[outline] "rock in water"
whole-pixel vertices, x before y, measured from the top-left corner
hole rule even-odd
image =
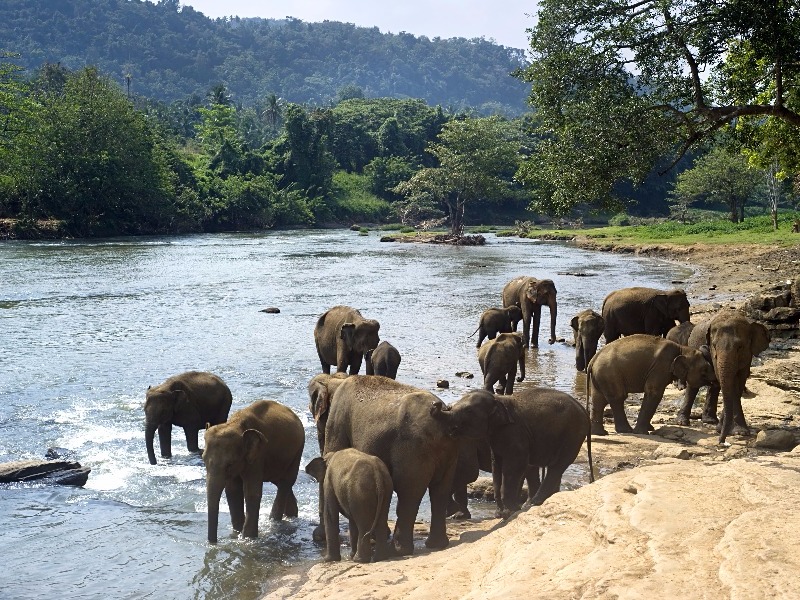
[[[0,464],[0,483],[25,482],[35,481],[48,484],[83,486],[86,482],[91,469],[82,467],[80,463],[60,460],[19,460]]]

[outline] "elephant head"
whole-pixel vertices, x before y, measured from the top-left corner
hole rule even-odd
[[[348,373],[343,372],[332,374],[320,374],[311,379],[308,385],[309,405],[309,409],[313,416],[317,427],[318,439],[321,451],[324,446],[325,428],[327,421],[327,417],[331,399],[338,385],[348,377]]]
[[[445,405],[442,401],[438,400],[431,405],[430,413],[435,419],[443,424],[448,436],[455,438],[481,439],[487,436],[491,427],[512,421],[505,405],[497,400],[491,392],[484,390],[475,390],[467,393],[451,406]]]
[[[520,307],[516,305],[512,305],[504,309],[512,331],[516,331],[519,323],[523,318],[522,311]]]
[[[222,492],[233,479],[242,475],[246,470],[259,473],[263,469],[257,464],[263,460],[264,449],[268,443],[267,438],[257,429],[247,429],[242,432],[226,423],[209,427],[205,432],[205,447],[202,457],[206,467],[208,516],[208,541],[216,544],[219,513],[219,504]],[[262,484],[259,478],[258,485]]]
[[[188,389],[182,381],[174,380],[167,383],[148,388],[144,407],[146,427],[146,442],[148,457],[151,464],[157,464],[154,449],[154,437],[156,430],[163,431],[163,426],[171,427],[174,422],[185,423],[194,422],[200,426],[202,419],[194,404],[188,399]],[[161,455],[165,457],[171,457],[170,439],[169,435],[159,435]]]
[[[604,331],[605,326],[605,322],[601,316],[596,312],[590,309],[586,309],[573,317],[571,321],[571,326],[573,330],[576,353],[576,369],[579,371],[584,371],[589,362],[596,353],[599,340]]]
[[[678,355],[673,361],[671,366],[671,370],[674,380],[685,382],[689,385],[696,388],[702,387],[716,382],[716,376],[712,365],[708,358],[708,347],[704,346],[699,349],[684,348],[682,354]]]
[[[356,323],[349,322],[342,324],[340,336],[346,347],[350,350],[363,354],[367,354],[376,348],[380,342],[379,333],[380,326],[378,320],[368,319],[364,319]]]
[[[690,320],[690,305],[686,294],[684,290],[674,289],[662,294],[658,294],[653,297],[651,301],[651,305],[652,309],[657,310],[670,324],[668,328],[662,334],[666,334],[676,321],[680,323],[686,322]]]
[[[525,295],[527,299],[535,305],[542,306],[548,306],[550,315],[550,342],[552,343],[556,340],[555,332],[555,328],[557,316],[557,291],[554,282],[549,279],[538,280],[534,278],[530,278],[525,289]]]

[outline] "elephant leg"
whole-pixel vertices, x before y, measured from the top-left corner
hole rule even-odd
[[[506,382],[504,386],[505,395],[512,395],[513,391],[514,383],[517,371],[516,363],[513,368],[509,370],[506,376]]]
[[[541,484],[540,479],[539,467],[529,465],[526,471],[525,478],[528,488],[528,494],[523,507],[529,506],[531,503],[533,498],[538,491]],[[521,496],[521,490],[520,492],[520,498]]]
[[[192,453],[199,453],[198,436],[199,430],[196,428],[186,426],[183,428],[186,437],[187,449]]]
[[[429,488],[429,497],[431,509],[431,521],[429,534],[425,542],[426,548],[440,549],[449,546],[449,540],[446,530],[446,516],[448,500],[450,496],[450,490],[452,486],[452,477],[445,475],[441,480],[431,484]]]
[[[482,344],[482,343],[487,336],[487,334],[483,328],[481,327],[479,330],[479,335],[476,346],[479,349]]]
[[[691,411],[699,389],[688,385],[688,382],[684,392],[684,398],[682,404],[677,413],[675,419],[676,424],[686,426],[690,426],[690,419]]]
[[[364,544],[359,544],[361,532],[355,519],[351,518],[348,521],[348,525],[350,540],[350,558],[356,560],[356,562],[369,562],[370,557],[368,553],[366,560],[365,561],[361,555],[360,557],[359,548]]]
[[[503,395],[507,387],[507,379],[505,374],[503,374],[497,379],[498,387],[494,392],[500,395]],[[513,382],[512,385],[513,387]]]
[[[531,315],[529,314],[527,315],[523,315],[523,340],[525,348],[529,348],[531,345],[530,335],[531,331]]]
[[[544,477],[538,491],[531,500],[531,505],[535,506],[539,506],[548,498],[560,490],[562,476],[567,466],[557,465],[550,465],[547,469]]]
[[[468,507],[467,486],[462,484],[454,486],[452,498],[448,500],[447,516],[452,516],[454,520],[467,520],[471,518],[471,514]]]
[[[663,396],[663,389],[660,393],[652,392],[646,392],[642,401],[642,403],[633,432],[641,434],[646,434],[653,430],[651,421]]]
[[[225,489],[225,493],[230,512],[232,527],[236,532],[242,532],[245,520],[243,481],[240,477],[234,477],[227,482]]]
[[[519,510],[521,505],[520,498],[520,492],[523,479],[526,473],[527,465],[527,456],[505,456],[504,461],[502,479],[501,494],[504,507],[502,518],[507,518],[510,514]]]
[[[293,518],[297,517],[299,512],[296,497],[292,489],[290,488],[288,493],[286,499],[284,510],[284,516],[288,517]]]
[[[257,538],[258,534],[258,522],[262,493],[263,483],[259,477],[244,482],[245,518],[242,534],[244,537]]]
[[[501,494],[502,486],[502,472],[504,464],[503,458],[492,451],[492,472],[493,488],[496,506],[496,517],[500,518],[504,514],[505,508]]]
[[[270,513],[270,519],[279,521],[287,514],[287,510],[290,500],[289,501],[290,496],[294,497],[292,490],[292,484],[286,481],[276,482],[277,491]],[[296,503],[296,498],[293,500],[295,512],[297,510]]]
[[[350,357],[349,364],[349,375],[356,375],[360,370],[362,364],[363,358],[363,354],[357,352],[353,352]]]
[[[324,520],[325,495],[322,482],[319,482],[318,487],[318,511],[319,523],[312,532],[312,539],[316,542],[321,542],[325,541],[326,537],[325,521]]]
[[[325,506],[323,517],[326,541],[326,553],[324,560],[329,562],[341,560],[341,552],[339,534],[339,520],[340,508],[337,499],[331,494]]]
[[[394,536],[394,544],[399,555],[409,555],[413,554],[414,547],[413,538],[413,528],[417,513],[426,488],[416,484],[403,488],[395,484],[397,495],[397,506],[396,510],[397,518],[395,525]]]
[[[720,387],[718,383],[712,383],[709,387],[706,396],[705,404],[701,419],[703,423],[712,424],[718,424],[719,420],[717,416],[717,409]]]
[[[624,398],[620,399],[613,399],[609,400],[615,424],[615,431],[618,433],[632,433],[633,430],[628,421],[624,408]]]
[[[541,314],[541,305],[537,304],[534,309],[531,327],[531,338],[530,345],[534,348],[538,348],[538,334],[540,326]]]
[[[746,436],[751,434],[749,427],[746,422],[741,402],[741,398],[746,386],[746,381],[749,376],[749,369],[737,374],[737,392],[733,400],[733,434]]]
[[[609,434],[604,428],[603,417],[605,407],[608,403],[605,397],[600,391],[595,388],[593,391],[591,401],[591,435],[597,435],[604,436]]]
[[[171,439],[172,423],[167,423],[158,426],[158,431],[161,454],[162,458],[172,458],[171,449]]]

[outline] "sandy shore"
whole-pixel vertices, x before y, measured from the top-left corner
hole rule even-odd
[[[670,386],[653,422],[657,430],[650,436],[613,434],[593,440],[593,454],[602,476],[596,483],[554,495],[543,505],[503,521],[495,519],[450,523],[450,548],[368,565],[349,562],[316,564],[306,573],[292,573],[278,582],[267,598],[432,598],[447,599],[509,597],[560,598],[800,598],[796,582],[800,559],[795,547],[800,518],[796,499],[800,484],[800,447],[789,453],[754,447],[755,437],[729,437],[730,445],[719,447],[714,429],[706,426],[679,427],[671,424],[681,393]],[[692,302],[694,323],[725,307],[738,307],[755,292],[800,276],[800,244],[789,247],[695,245],[687,247],[653,246],[614,249],[690,264],[696,272],[685,286]],[[756,359],[743,406],[751,429],[784,428],[800,437],[800,340],[781,340]],[[633,401],[628,415],[633,418],[639,406]],[[587,240],[577,240],[578,245],[591,246]]]

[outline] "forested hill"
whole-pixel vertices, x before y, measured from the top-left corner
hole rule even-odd
[[[204,96],[213,85],[223,83],[232,94],[234,101],[251,106],[273,93],[288,101],[325,105],[343,94],[370,97],[413,97],[454,109],[475,108],[482,112],[523,113],[529,86],[509,75],[525,61],[524,52],[480,39],[418,37],[407,33],[392,34],[340,22],[307,23],[296,19],[211,19],[176,0],[161,0],[155,4],[144,0],[1,0],[0,5],[0,49],[21,54],[21,64],[31,70],[56,61],[71,69],[92,65],[122,82],[129,73],[132,93],[164,100],[183,99],[193,94]]]

